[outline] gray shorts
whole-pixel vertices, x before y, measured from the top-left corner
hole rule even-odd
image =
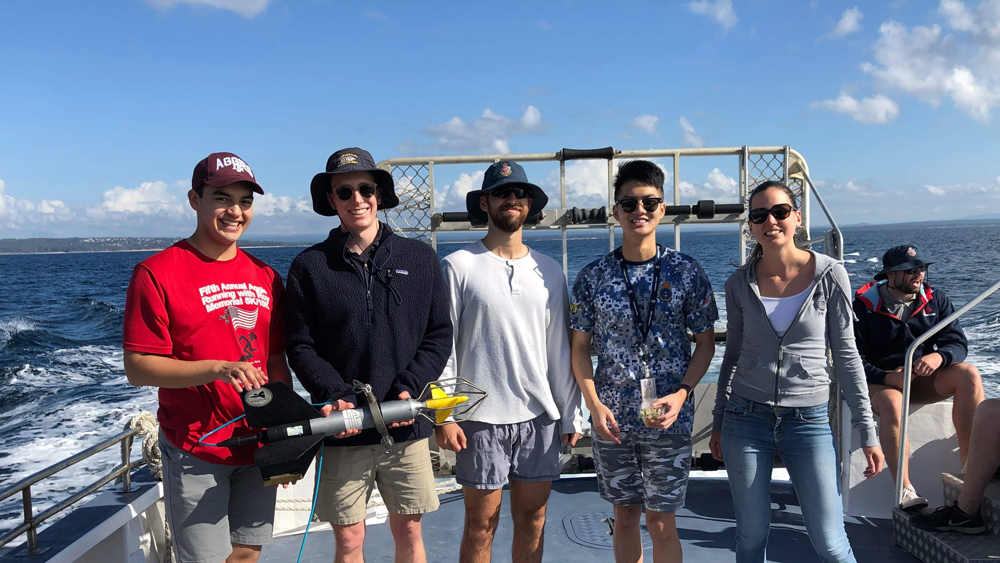
[[[163,464],[164,501],[167,521],[171,529],[176,560],[181,563],[219,562],[225,560],[232,551],[232,544],[256,546],[271,542],[277,488],[265,485],[257,466],[235,466],[211,463],[200,459],[174,446],[161,433],[159,441]]]
[[[599,490],[602,498],[616,505],[633,505],[644,504],[647,510],[669,513],[673,513],[684,504],[691,462],[692,446],[690,436],[666,434],[658,436],[653,433],[623,433],[619,436],[621,444],[603,440],[595,436],[593,440],[593,451],[597,473]]]
[[[500,425],[471,421],[458,422],[467,439],[467,447],[456,454],[456,480],[459,484],[479,489],[491,490],[501,488],[511,479],[530,482],[558,480],[561,467],[559,460],[560,446],[559,424],[543,414],[529,421]]]

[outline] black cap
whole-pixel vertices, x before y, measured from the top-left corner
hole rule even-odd
[[[321,215],[332,216],[337,214],[336,210],[330,203],[327,196],[331,187],[330,177],[334,175],[355,172],[367,172],[372,173],[379,188],[380,201],[378,205],[379,209],[389,209],[398,205],[399,200],[395,193],[392,175],[387,171],[376,167],[372,156],[365,150],[355,147],[351,147],[336,151],[328,159],[326,166],[326,171],[315,175],[310,185],[314,211]]]
[[[539,186],[528,182],[526,174],[520,165],[512,161],[500,161],[491,165],[485,172],[481,190],[470,191],[466,197],[466,205],[470,220],[474,224],[485,224],[488,220],[487,214],[480,207],[480,196],[485,195],[492,191],[503,188],[517,186],[525,188],[532,199],[532,204],[528,216],[529,221],[539,215],[547,203],[549,198]]]
[[[877,273],[874,277],[875,280],[882,280],[887,278],[887,272],[911,270],[917,268],[925,268],[935,262],[929,261],[925,261],[919,258],[918,259],[917,246],[906,244],[893,247],[886,251],[882,258],[883,270]]]

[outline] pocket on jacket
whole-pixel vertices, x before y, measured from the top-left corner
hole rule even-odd
[[[829,384],[830,379],[828,374],[826,356],[821,357],[803,356],[795,354],[785,354],[784,358],[787,368],[786,372],[789,378],[801,382],[809,381],[808,387],[812,388],[821,385]],[[799,383],[796,388],[807,384]]]

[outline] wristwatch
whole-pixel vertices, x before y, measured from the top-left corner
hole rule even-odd
[[[686,401],[687,400],[691,400],[693,396],[693,390],[692,386],[685,383],[681,383],[679,387],[681,389],[683,389],[687,391]]]

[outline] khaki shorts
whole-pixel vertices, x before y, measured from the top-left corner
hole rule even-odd
[[[391,454],[386,454],[382,445],[324,447],[322,468],[317,501],[317,515],[320,520],[336,525],[351,525],[365,520],[367,503],[376,484],[386,507],[391,513],[409,515],[434,511],[439,507],[427,438],[394,444]]]

